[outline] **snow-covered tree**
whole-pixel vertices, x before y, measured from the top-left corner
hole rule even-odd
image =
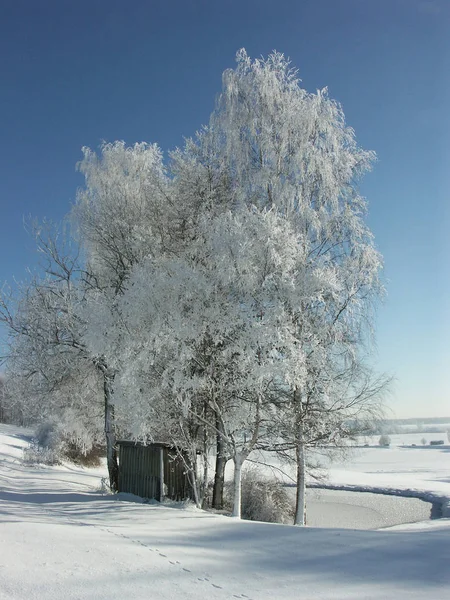
[[[291,346],[301,348],[304,362],[295,379],[292,372],[278,382],[281,396],[290,395],[288,414],[295,430],[299,496],[295,523],[303,524],[306,440],[318,438],[313,431],[320,426],[322,441],[336,437],[336,427],[351,418],[349,407],[376,406],[375,397],[384,388],[383,381],[367,382],[362,358],[370,338],[373,306],[383,291],[379,276],[382,266],[381,257],[375,248],[372,235],[365,222],[366,202],[358,192],[357,180],[370,166],[375,154],[358,148],[353,130],[347,126],[341,106],[329,98],[326,89],[311,95],[301,88],[295,72],[282,54],[274,53],[267,58],[253,61],[242,50],[237,57],[237,68],[224,72],[223,89],[208,125],[194,141],[188,141],[184,162],[177,156],[191,182],[199,180],[210,184],[197,197],[203,199],[202,210],[215,212],[223,210],[237,211],[244,205],[256,211],[271,211],[284,220],[294,233],[300,262],[296,264],[297,281],[290,294],[285,292],[283,316],[292,328]],[[191,173],[197,172],[203,176],[195,180]]]
[[[85,307],[84,316],[88,325],[84,339],[91,354],[103,370],[105,379],[105,427],[107,442],[107,453],[113,487],[117,488],[117,461],[115,411],[113,399],[114,381],[118,366],[116,355],[113,360],[114,366],[105,360],[106,353],[98,354],[88,342],[99,337],[103,339],[109,334],[108,322],[116,323],[120,318],[116,311],[116,299],[126,288],[126,282],[132,268],[143,256],[158,256],[170,242],[170,226],[175,226],[170,214],[170,199],[167,191],[168,181],[165,174],[161,153],[157,146],[141,143],[127,148],[122,141],[111,144],[103,144],[99,156],[88,148],[83,148],[84,157],[77,167],[85,177],[85,186],[78,191],[76,203],[71,214],[74,231],[81,245],[85,261],[84,280],[89,292],[89,302]],[[101,307],[102,321],[97,320],[95,327],[89,316],[89,307],[92,303]]]
[[[121,293],[131,268],[144,256],[159,256],[170,244],[170,230],[174,225],[168,188],[169,182],[166,175],[161,152],[157,146],[140,142],[128,148],[122,141],[109,144],[102,144],[99,155],[87,148],[83,148],[83,159],[77,166],[85,178],[85,186],[78,191],[76,203],[71,213],[74,229],[82,245],[91,284],[101,290],[109,290],[111,294]]]
[[[4,422],[6,414],[5,403],[5,377],[3,372],[0,372],[0,422]]]
[[[307,451],[321,444],[338,445],[355,430],[355,422],[376,412],[386,381],[372,376],[365,364],[371,333],[373,309],[383,290],[380,280],[382,261],[365,221],[366,203],[357,190],[358,178],[369,169],[375,155],[358,147],[353,130],[346,125],[342,108],[322,90],[310,94],[301,88],[295,71],[279,52],[253,62],[242,49],[237,56],[237,68],[224,72],[223,88],[207,127],[172,154],[166,165],[158,146],[141,143],[127,148],[123,142],[102,145],[98,155],[85,147],[79,168],[86,178],[71,215],[84,264],[77,281],[51,244],[44,247],[58,267],[26,293],[17,314],[19,329],[13,345],[18,374],[24,366],[22,359],[41,373],[52,364],[61,378],[76,381],[65,360],[69,356],[92,364],[102,383],[111,486],[116,486],[115,410],[126,416],[126,429],[136,438],[167,441],[183,450],[199,504],[207,481],[207,453],[216,444],[215,503],[219,506],[225,461],[232,458],[235,468],[235,498],[233,514],[240,515],[240,471],[250,452],[259,446],[292,453],[297,466],[297,524],[304,524]],[[204,454],[203,479],[197,471],[197,451]],[[4,309],[4,320],[12,316]]]
[[[240,475],[242,464],[263,434],[262,424],[278,380],[288,378],[293,381],[302,381],[303,351],[292,342],[293,330],[291,321],[284,315],[285,296],[303,290],[302,275],[297,272],[299,248],[288,223],[274,212],[253,210],[243,207],[242,211],[233,213],[229,211],[213,218],[207,214],[197,222],[195,241],[178,257],[144,261],[132,272],[128,288],[117,301],[122,322],[108,325],[108,339],[96,337],[97,351],[116,355],[119,346],[128,350],[121,360],[121,372],[116,381],[116,402],[120,402],[119,389],[123,390],[123,403],[131,396],[140,404],[131,411],[144,435],[160,421],[161,397],[170,405],[178,407],[180,418],[188,417],[221,437],[226,455],[234,460],[236,498],[234,514],[239,514]]]
[[[65,283],[47,279],[21,286],[16,305],[6,313],[4,304],[0,309],[9,327],[9,353],[7,363],[7,387],[14,411],[23,415],[24,422],[31,424],[50,422],[57,424],[64,438],[82,453],[86,453],[102,442],[102,385],[98,370],[81,342],[78,319],[72,311],[75,307],[74,290],[66,287]]]
[[[107,451],[114,448],[108,437],[108,413],[110,389],[109,372],[101,357],[94,356],[83,341],[87,323],[83,317],[83,306],[86,302],[85,272],[79,267],[78,252],[71,247],[72,243],[61,230],[45,222],[41,227],[34,223],[33,228],[39,250],[44,260],[43,266],[44,276],[19,285],[14,294],[4,288],[0,297],[0,319],[7,325],[9,337],[9,351],[7,359],[7,378],[9,397],[22,412],[27,423],[37,423],[47,420],[56,421],[60,430],[69,441],[85,452],[95,445],[101,444],[105,434]],[[117,489],[117,463],[112,452],[107,452],[111,487]]]
[[[296,449],[299,492],[296,523],[304,523],[305,449],[318,442],[331,443],[344,435],[345,423],[355,418],[355,407],[373,407],[382,382],[372,382],[363,366],[363,350],[369,341],[372,309],[383,288],[379,279],[381,260],[364,219],[366,204],[357,189],[357,179],[369,169],[375,155],[358,148],[353,130],[346,125],[342,109],[324,90],[311,94],[301,88],[295,72],[279,52],[252,62],[243,50],[238,54],[236,70],[225,71],[223,89],[207,127],[173,154],[166,174],[158,148],[143,145],[127,148],[121,143],[103,146],[101,160],[87,150],[81,167],[87,178],[87,191],[81,193],[75,212],[98,286],[95,306],[90,307],[91,326],[87,332],[89,347],[115,367],[116,402],[134,398],[133,418],[146,432],[153,431],[164,404],[181,428],[188,417],[216,434],[219,453],[235,461],[237,497],[241,463],[269,429],[261,426],[269,413],[280,428],[271,434]]]
[[[385,434],[381,435],[378,442],[381,447],[389,447],[391,442],[391,440],[390,436],[389,436]]]

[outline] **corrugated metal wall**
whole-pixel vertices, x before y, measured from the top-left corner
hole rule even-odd
[[[119,445],[119,491],[134,494],[144,498],[160,500],[161,464],[161,447],[163,452],[164,470],[164,496],[174,500],[182,500],[193,497],[184,462],[174,449],[158,445],[149,445],[145,446],[122,441]]]
[[[132,445],[125,445],[120,445],[119,456],[119,491],[131,493],[144,498],[156,499],[160,500],[160,449],[156,447]]]

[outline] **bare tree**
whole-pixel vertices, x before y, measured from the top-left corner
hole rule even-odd
[[[111,490],[117,490],[118,478],[117,456],[114,435],[111,425],[111,375],[103,358],[93,355],[86,346],[84,340],[87,324],[84,318],[84,306],[87,300],[86,273],[79,265],[77,248],[65,237],[65,232],[48,223],[39,224],[33,223],[32,227],[43,262],[44,278],[34,277],[28,282],[19,285],[15,293],[5,287],[0,297],[0,319],[7,325],[9,337],[9,349],[7,361],[10,384],[15,389],[16,403],[22,396],[23,407],[28,413],[28,419],[35,422],[49,416],[63,418],[63,413],[70,410],[70,419],[75,426],[80,418],[85,425],[78,427],[78,431],[91,432],[91,440],[98,442],[99,425],[103,416]],[[103,407],[97,403],[103,398]]]

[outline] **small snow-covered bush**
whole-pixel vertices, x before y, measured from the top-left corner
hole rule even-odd
[[[278,523],[292,523],[294,512],[294,504],[293,500],[282,483],[275,479],[269,479],[265,478],[255,469],[248,469],[242,473],[242,491],[241,514],[242,518],[248,520]],[[224,507],[231,510],[233,502],[233,485],[231,483],[225,485],[224,496]]]
[[[80,448],[80,446],[74,442],[70,441],[67,441],[64,446],[64,457],[71,461],[86,467],[97,467],[101,465],[101,460],[105,455],[105,449],[99,445],[91,447],[89,450]]]
[[[391,438],[387,435],[381,435],[379,439],[379,445],[382,447],[389,447],[391,442]]]
[[[35,436],[29,447],[24,450],[23,459],[25,463],[30,465],[37,464],[42,464],[51,465],[60,464],[62,459],[63,445],[61,431],[57,424],[49,421],[39,424],[35,432]]]
[[[24,461],[29,464],[46,464],[51,465],[61,463],[64,459],[87,466],[99,466],[101,461],[101,457],[104,456],[104,448],[99,444],[94,444],[90,439],[86,439],[77,431],[72,428],[70,430],[62,423],[47,421],[39,425],[35,433],[35,437],[29,448],[24,451]]]
[[[40,446],[37,440],[33,440],[28,448],[24,449],[23,456],[23,460],[25,464],[30,465],[43,464],[47,465],[51,465],[60,464],[61,460],[59,453],[53,449],[46,447]]]
[[[57,451],[61,449],[62,443],[62,432],[60,427],[54,422],[46,421],[38,426],[35,432],[35,438],[36,442],[39,446]]]

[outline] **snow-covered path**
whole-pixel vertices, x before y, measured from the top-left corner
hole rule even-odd
[[[21,449],[25,443],[19,432],[0,425],[0,598],[6,600],[84,600],[203,599],[250,598],[254,600],[293,599],[421,599],[425,597],[438,600],[450,596],[450,524],[449,520],[433,521],[413,530],[379,531],[332,530],[307,528],[302,530],[287,526],[242,522],[192,509],[180,509],[115,499],[92,491],[98,486],[100,472],[64,467],[30,469],[20,463]]]

